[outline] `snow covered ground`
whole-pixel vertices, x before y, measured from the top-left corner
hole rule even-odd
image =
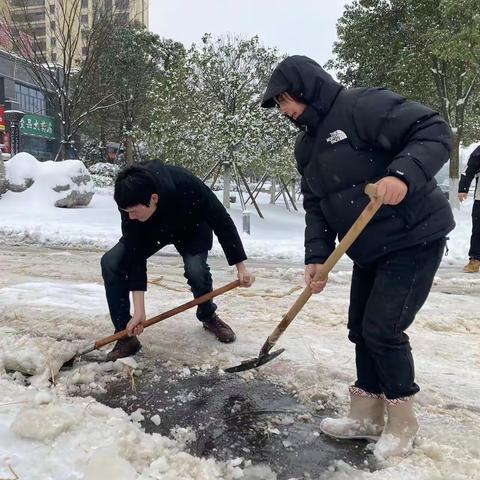
[[[55,207],[41,196],[26,195],[28,191],[20,193],[8,192],[0,199],[0,240],[6,242],[27,243],[54,246],[108,249],[118,241],[120,234],[119,214],[110,189],[104,188],[97,191],[88,207],[73,209],[60,209]],[[269,195],[260,193],[259,200],[264,219],[259,218],[253,207],[249,206],[251,213],[251,235],[242,233],[242,238],[249,258],[280,260],[287,260],[302,263],[304,256],[303,242],[304,224],[304,214],[299,202],[299,211],[288,212],[280,200],[275,206],[268,203]],[[457,225],[456,229],[450,234],[448,263],[466,263],[471,230],[471,211],[473,199],[469,198],[460,208],[454,212]],[[239,203],[234,203],[231,208],[230,213],[239,231],[242,232],[242,212]],[[223,256],[220,245],[215,241],[212,255]],[[163,251],[173,253],[174,249],[168,247]],[[221,198],[222,192],[216,193]]]
[[[134,368],[141,375],[141,367],[80,361],[73,370],[55,374],[55,385],[49,387],[42,380],[42,369],[55,370],[55,360],[67,350],[68,342],[84,345],[111,332],[98,265],[100,252],[29,247],[12,247],[0,249],[0,263],[4,272],[0,280],[0,351],[11,353],[11,361],[27,364],[30,357],[40,374],[36,387],[26,387],[20,374],[3,374],[1,379],[0,422],[0,478],[9,478],[9,464],[21,478],[83,479],[105,479],[97,472],[114,467],[115,459],[125,466],[125,476],[116,473],[118,479],[149,479],[274,478],[267,468],[259,466],[257,471],[235,459],[228,465],[197,459],[182,451],[182,443],[143,434],[136,415],[132,421],[122,412],[109,410],[90,399],[72,398],[68,396],[103,390],[109,380]],[[460,273],[457,267],[445,264],[439,272],[434,291],[410,332],[415,353],[418,378],[422,390],[418,397],[418,411],[422,426],[418,446],[411,457],[390,462],[383,470],[373,473],[355,470],[332,457],[332,470],[324,474],[327,479],[480,479],[480,373],[476,366],[480,360],[480,325],[478,321],[478,296],[480,277]],[[201,328],[190,311],[148,330],[142,335],[145,357],[164,359],[180,369],[186,364],[205,368],[229,366],[256,355],[263,341],[293,302],[303,286],[301,265],[268,261],[253,261],[258,280],[254,289],[236,290],[218,299],[219,313],[233,325],[239,340],[231,345],[220,344]],[[344,411],[347,406],[347,389],[354,376],[353,347],[346,338],[345,323],[348,305],[349,265],[343,262],[324,294],[313,297],[280,342],[287,352],[262,370],[244,375],[261,375],[296,390],[305,401]],[[147,315],[152,316],[189,300],[190,296],[182,275],[181,260],[175,257],[154,256],[149,266],[151,283],[147,295]],[[226,283],[235,275],[222,259],[211,259],[216,286]],[[39,358],[45,359],[40,369]]]
[[[220,479],[275,479],[268,466],[252,466],[238,458],[226,463],[194,457],[185,452],[184,443],[195,432],[176,432],[176,439],[144,434],[142,427],[148,420],[100,405],[92,399],[77,396],[104,390],[109,381],[121,375],[141,374],[141,366],[80,361],[71,371],[59,372],[58,368],[75,347],[111,333],[99,267],[100,251],[115,244],[120,234],[118,213],[109,190],[98,191],[87,209],[56,209],[41,195],[8,192],[0,200],[0,265],[0,360],[0,456],[0,477],[41,480]],[[478,318],[480,276],[463,274],[460,267],[466,262],[470,232],[471,199],[456,212],[457,227],[450,236],[450,252],[439,271],[433,292],[410,331],[415,354],[418,380],[422,390],[418,397],[418,411],[422,426],[417,448],[411,457],[390,461],[382,470],[372,473],[355,469],[333,458],[331,469],[323,476],[328,479],[435,480],[463,480],[480,478],[480,324]],[[142,336],[146,358],[160,358],[180,366],[226,367],[257,354],[261,344],[303,288],[303,212],[287,212],[282,204],[268,205],[268,195],[259,196],[265,220],[258,218],[252,209],[251,235],[242,234],[257,280],[254,289],[233,291],[218,300],[220,314],[234,326],[239,340],[233,345],[218,344],[196,321],[192,311],[147,330]],[[345,331],[350,274],[348,261],[342,261],[323,294],[313,297],[280,342],[287,352],[263,369],[244,376],[261,375],[296,390],[304,401],[343,412],[347,406],[347,389],[354,377],[353,346],[348,342]],[[152,316],[191,299],[178,256],[156,256],[149,262],[150,284],[147,296],[147,314]],[[231,280],[235,274],[222,257],[220,247],[215,243],[212,267],[216,287]],[[238,204],[233,204],[231,214],[241,231],[241,212]],[[33,373],[27,386],[24,375],[4,372],[4,368]]]

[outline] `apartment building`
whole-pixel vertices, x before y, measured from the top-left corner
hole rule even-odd
[[[51,61],[58,62],[62,59],[57,31],[63,23],[66,15],[73,20],[73,30],[77,31],[78,26],[91,26],[97,12],[103,11],[112,12],[120,22],[125,23],[136,21],[143,24],[148,28],[149,12],[149,0],[0,0],[0,15],[4,26],[13,21],[21,28],[24,24],[26,29],[34,34],[41,49]],[[85,36],[81,37],[77,47],[77,54],[79,58],[86,53]],[[8,45],[2,44],[1,25],[0,27],[0,48],[8,49]],[[9,2],[10,8],[6,7]]]

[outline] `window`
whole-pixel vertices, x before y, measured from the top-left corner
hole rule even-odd
[[[46,35],[46,31],[45,27],[35,27],[37,28],[32,28],[29,30],[29,34],[34,37],[36,38],[40,38],[45,36]]]
[[[25,5],[25,3],[27,4],[27,8],[29,7],[40,6],[44,6],[44,0],[28,0],[26,3],[25,0],[11,0],[11,5],[14,7],[22,7],[22,9]]]
[[[82,55],[85,57],[87,55],[88,51],[88,47],[82,47]]]
[[[25,13],[24,11],[18,13],[14,13],[12,16],[14,22],[17,23],[27,23],[44,22],[45,20],[45,11],[37,12],[29,12]]]
[[[125,10],[129,9],[129,0],[116,0],[116,8],[120,10]]]
[[[53,4],[51,4],[49,8],[50,14],[54,14],[55,12],[55,5]]]
[[[81,8],[88,8],[88,0],[81,0]]]
[[[44,94],[39,90],[35,88],[27,86],[22,84],[16,83],[15,85],[16,97],[16,101],[18,102],[20,109],[28,113],[33,113],[41,115],[46,115],[46,100]],[[53,54],[52,59],[53,61]]]
[[[55,37],[51,37],[50,42],[51,46],[54,47],[56,46],[56,39]]]
[[[128,24],[129,22],[129,13],[127,12],[123,12],[125,13],[118,13],[116,16],[117,19],[120,24]]]
[[[46,48],[46,41],[44,40],[38,40],[34,46],[33,46],[35,50],[41,52],[45,52]]]
[[[51,21],[50,24],[50,29],[53,31],[55,31],[56,26],[55,21]]]
[[[81,24],[83,25],[87,25],[88,23],[88,15],[82,15],[81,18]]]
[[[54,51],[51,55],[51,58],[52,62],[56,62],[57,60],[57,55]]]

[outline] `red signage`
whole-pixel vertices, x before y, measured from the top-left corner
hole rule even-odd
[[[3,147],[1,149],[3,153],[11,153],[10,148],[10,137],[8,133],[4,132],[1,134],[0,135],[0,144],[3,144]]]
[[[0,105],[0,132],[6,131],[5,130],[5,124],[4,115],[5,109],[3,105]]]

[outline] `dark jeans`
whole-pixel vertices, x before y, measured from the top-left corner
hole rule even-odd
[[[129,291],[127,276],[129,269],[129,258],[125,247],[122,243],[118,243],[113,248],[103,255],[101,262],[102,274],[104,281],[110,314],[116,332],[124,329],[131,317]],[[184,275],[195,298],[212,291],[213,282],[207,262],[208,252],[204,252],[194,255],[186,254],[182,256],[184,264]],[[217,307],[213,301],[209,301],[197,306],[197,318],[201,321],[208,321],[212,319]]]
[[[355,343],[356,355],[357,379],[356,386],[370,393],[384,394],[389,400],[413,395],[420,390],[414,379],[414,363],[408,336],[404,332],[409,327],[428,296],[445,248],[445,238],[435,241],[391,253],[367,268],[354,265],[351,288],[348,329],[350,340]]]
[[[480,200],[475,200],[473,205],[472,214],[472,233],[470,243],[469,257],[480,261]]]

